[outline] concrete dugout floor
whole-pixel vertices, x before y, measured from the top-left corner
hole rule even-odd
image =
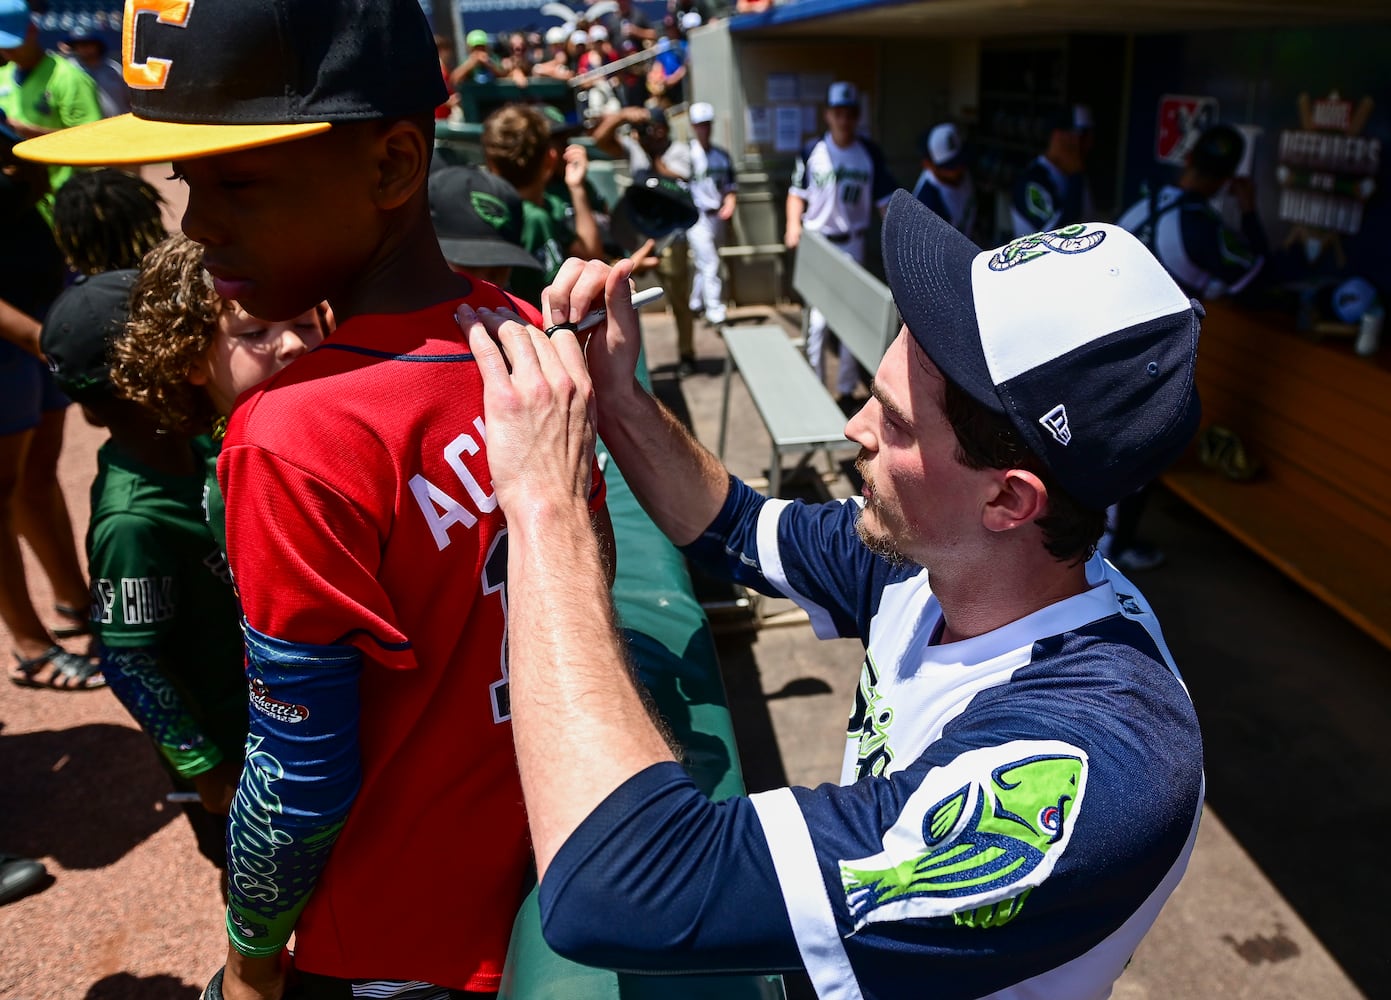
[[[1168,553],[1167,565],[1133,577],[1156,608],[1199,712],[1205,737],[1208,803],[1191,869],[1114,991],[1120,999],[1230,997],[1300,1000],[1391,996],[1383,901],[1391,894],[1391,873],[1380,861],[1391,819],[1391,794],[1381,777],[1391,771],[1391,655],[1173,496],[1160,491],[1146,510],[1142,531]],[[818,641],[805,622],[757,630],[722,630],[720,652],[749,790],[836,780],[862,650],[857,640]],[[666,314],[647,314],[646,340],[656,393],[683,415],[708,447],[717,442],[723,345],[712,328],[697,324],[698,373],[679,382],[672,372],[675,336]],[[735,378],[726,464],[745,478],[767,477],[768,440],[753,406]],[[811,499],[850,494],[848,452],[834,479],[810,474],[788,485],[786,494]],[[736,310],[736,321],[766,319],[768,310]],[[791,978],[789,996],[812,996],[803,979]],[[763,609],[775,613],[791,604],[772,600]],[[827,472],[823,455],[812,466]],[[796,324],[795,308],[783,317]]]

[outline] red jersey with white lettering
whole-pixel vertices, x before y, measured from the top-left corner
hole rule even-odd
[[[265,636],[295,644],[354,646],[364,655],[359,687],[361,787],[295,929],[298,968],[343,978],[393,976],[472,990],[496,990],[529,863],[529,845],[513,751],[506,673],[506,531],[488,469],[481,375],[453,315],[459,300],[406,315],[367,315],[347,321],[324,344],[242,398],[230,422],[218,469],[227,504],[227,550],[248,625]],[[466,301],[473,307],[511,308],[539,326],[536,310],[479,281]],[[603,480],[596,470],[592,508],[603,507]]]

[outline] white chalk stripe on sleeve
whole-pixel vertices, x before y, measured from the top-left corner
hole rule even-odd
[[[820,1000],[864,1000],[839,934],[806,822],[791,789],[783,788],[751,796],[771,854],[780,887],[802,960]]]
[[[792,505],[792,501],[773,499],[765,503],[759,512],[756,534],[757,555],[763,576],[778,590],[807,612],[815,635],[821,639],[840,638],[839,634],[827,610],[791,587],[787,579],[778,538],[778,524],[783,511]]]

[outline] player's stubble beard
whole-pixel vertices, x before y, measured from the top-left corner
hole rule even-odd
[[[869,489],[864,505],[858,510],[855,523],[857,535],[866,548],[896,567],[910,562],[887,533],[876,532],[866,521],[866,512],[873,514],[877,523],[884,529],[896,518],[886,516],[886,511],[869,471],[867,454],[862,450],[855,461],[855,468]]]

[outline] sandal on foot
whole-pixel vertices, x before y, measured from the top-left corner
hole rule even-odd
[[[106,680],[101,676],[99,664],[54,645],[38,656],[26,660],[16,652],[17,673],[11,673],[11,682],[22,687],[45,688],[56,690],[91,690],[106,687]],[[43,679],[37,678],[47,664],[53,667]]]
[[[61,617],[69,620],[72,624],[51,629],[53,636],[60,639],[81,636],[90,634],[90,623],[87,609],[61,604],[54,604],[54,611]]]

